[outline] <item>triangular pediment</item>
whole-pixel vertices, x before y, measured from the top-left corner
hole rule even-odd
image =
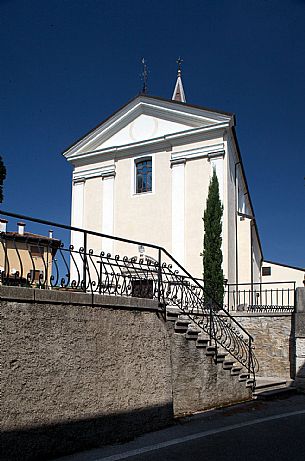
[[[181,103],[141,95],[134,99],[74,144],[63,153],[68,160],[83,153],[91,152],[123,146],[159,138],[166,136],[184,132],[192,129],[212,126],[230,121],[233,118],[232,114],[223,113]]]

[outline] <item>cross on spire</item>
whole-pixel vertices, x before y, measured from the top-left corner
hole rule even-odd
[[[143,57],[141,61],[143,68],[142,72],[141,77],[143,81],[142,92],[143,94],[147,94],[148,86],[147,88],[148,72],[147,65],[145,60],[144,57]]]
[[[173,94],[172,99],[173,100],[182,102],[186,102],[186,100],[183,85],[181,75],[181,65],[183,61],[180,56],[176,61],[178,65],[178,70],[176,83]]]
[[[179,57],[176,62],[178,65],[178,76],[181,76],[181,67],[183,60],[181,57]]]

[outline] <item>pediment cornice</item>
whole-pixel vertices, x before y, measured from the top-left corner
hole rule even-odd
[[[220,123],[212,126],[196,128],[152,139],[138,142],[130,144],[101,149],[93,151],[76,153],[72,156],[67,158],[72,164],[92,162],[101,160],[102,155],[104,160],[112,158],[115,159],[124,156],[136,155],[144,153],[160,151],[164,150],[171,151],[174,146],[179,146],[198,142],[219,137],[224,135],[230,126],[229,123]]]
[[[171,101],[157,99],[145,96],[139,96],[98,126],[69,148],[63,154],[70,162],[83,154],[85,155],[94,151],[98,152],[97,148],[104,142],[122,129],[142,114],[173,122],[182,124],[190,127],[190,130],[204,127],[212,127],[216,125],[225,123],[231,125],[235,122],[232,115],[215,112],[208,110],[182,104],[178,104]],[[180,133],[187,133],[189,130],[184,130]],[[176,133],[170,135],[175,137]]]

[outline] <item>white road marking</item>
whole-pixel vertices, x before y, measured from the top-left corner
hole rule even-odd
[[[141,448],[128,451],[127,452],[96,459],[95,461],[117,461],[129,458],[134,456],[153,451],[184,443],[190,441],[206,437],[212,435],[241,428],[262,423],[279,419],[285,418],[302,414],[305,414],[305,409],[303,410],[295,411],[253,420],[246,422],[223,427],[209,430],[186,436],[180,438],[176,438],[168,441],[151,445]]]

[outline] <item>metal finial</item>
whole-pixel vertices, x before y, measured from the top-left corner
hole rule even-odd
[[[142,92],[143,94],[147,94],[148,87],[147,86],[148,74],[148,70],[147,65],[145,61],[144,56],[141,61],[143,66],[143,70],[141,75],[143,82]]]
[[[183,60],[180,56],[179,57],[176,62],[177,62],[178,66],[178,76],[182,75],[181,74],[181,67]]]

